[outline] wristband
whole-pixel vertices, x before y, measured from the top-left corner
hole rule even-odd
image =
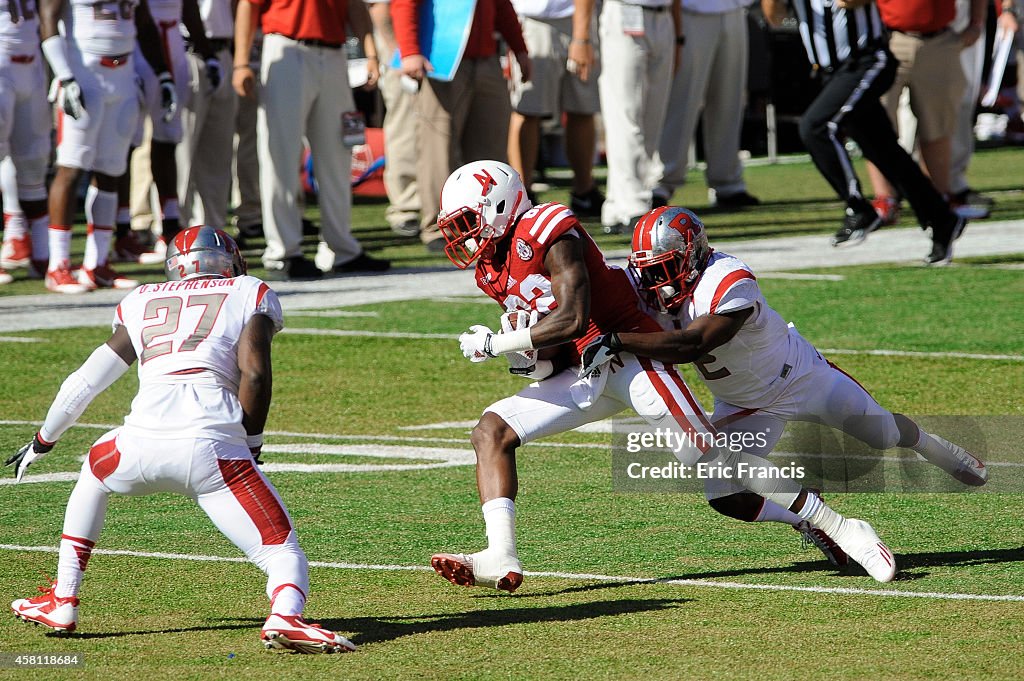
[[[43,440],[38,432],[34,435],[33,442],[33,450],[38,453],[43,454],[47,453],[53,449],[55,442],[47,442]]]
[[[572,43],[589,44],[592,42],[589,38],[572,38],[571,41]]]
[[[246,69],[250,69],[251,71],[253,67],[249,64],[236,64],[238,65],[233,65],[233,70]]]
[[[675,44],[678,46],[684,46],[686,42],[686,38],[685,35],[680,35],[675,38]]]
[[[68,63],[64,39],[59,35],[54,35],[41,42],[41,49],[55,76],[59,81],[64,82],[74,78],[73,74]]]
[[[530,328],[526,327],[508,333],[492,334],[485,344],[485,353],[492,357],[513,352],[518,352],[534,349]]]
[[[251,450],[258,449],[262,447],[264,434],[262,432],[254,435],[247,435],[245,439],[247,447]]]

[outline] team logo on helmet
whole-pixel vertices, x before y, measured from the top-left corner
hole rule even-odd
[[[437,225],[446,243],[445,253],[456,266],[463,269],[492,250],[492,242],[501,239],[524,213],[532,207],[521,178],[513,168],[505,163],[484,160],[466,164],[451,174],[442,189]]]
[[[689,297],[703,273],[713,249],[709,246],[703,223],[694,213],[683,208],[673,207],[662,207],[651,211],[641,218],[633,235],[632,252],[629,258],[629,267],[641,293],[652,306],[666,312],[676,312]]]

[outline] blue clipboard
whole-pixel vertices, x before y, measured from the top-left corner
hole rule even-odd
[[[419,6],[419,39],[421,52],[435,68],[429,74],[429,78],[441,81],[452,81],[459,66],[467,44],[472,25],[476,0],[427,0]],[[400,55],[397,49],[392,59],[392,68],[400,68]]]

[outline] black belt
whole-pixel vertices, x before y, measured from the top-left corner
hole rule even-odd
[[[671,5],[651,6],[641,5],[637,3],[623,2],[623,0],[616,0],[621,4],[641,7],[644,11],[648,11],[658,13],[669,11],[671,9]]]
[[[912,37],[920,39],[930,39],[945,34],[950,30],[948,26],[935,31],[928,32],[906,31],[896,29],[892,29],[896,32]]]

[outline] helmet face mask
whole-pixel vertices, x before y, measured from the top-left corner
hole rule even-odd
[[[511,166],[497,161],[478,161],[461,166],[446,180],[442,191],[437,225],[446,243],[445,254],[460,269],[466,268],[488,251],[494,241],[502,238],[515,223],[516,219],[532,207],[521,178]]]
[[[633,239],[633,251],[629,258],[629,268],[643,297],[649,305],[666,313],[676,313],[691,295],[702,274],[713,249],[709,247],[703,223],[689,210],[673,207],[663,207],[649,212],[638,222]]]
[[[247,265],[235,241],[223,231],[209,226],[196,226],[180,231],[167,247],[167,258],[165,262],[165,272],[169,281],[179,281],[204,276],[214,276],[231,278],[247,274]]]

